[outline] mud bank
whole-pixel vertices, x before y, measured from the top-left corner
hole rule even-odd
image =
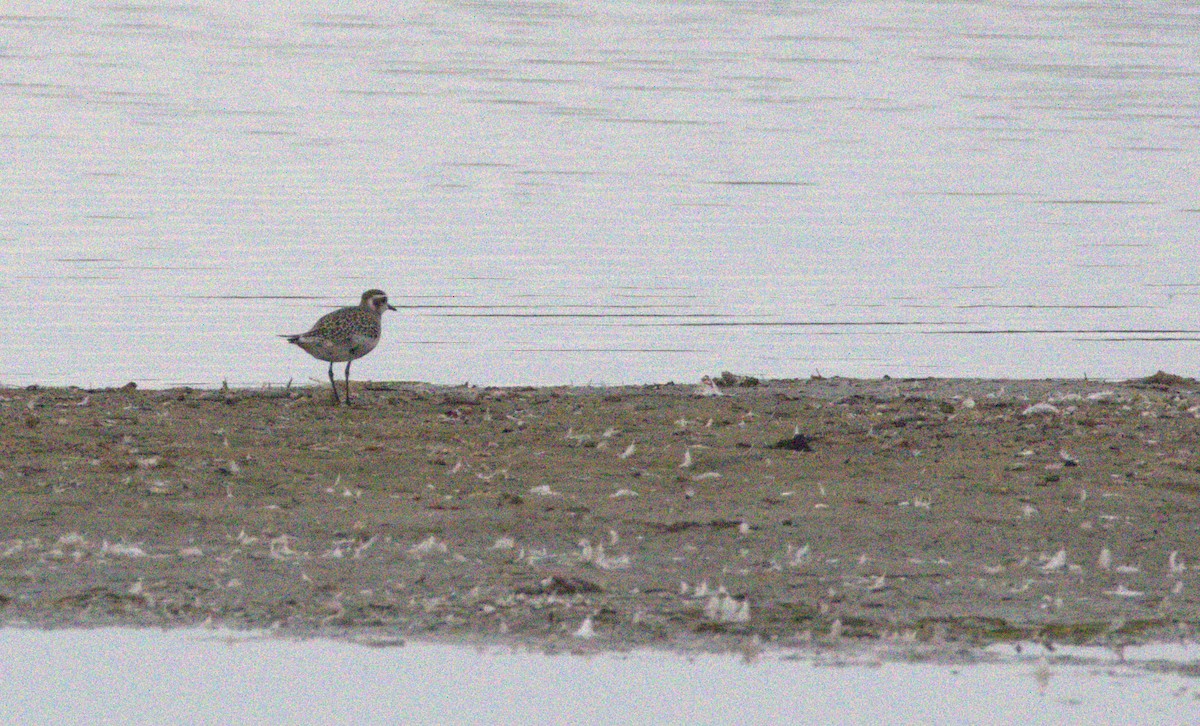
[[[692,385],[603,388],[472,388],[380,383],[358,387],[352,408],[330,407],[328,389],[203,391],[0,389],[0,612],[6,621],[50,625],[190,625],[204,622],[381,637],[509,637],[568,647],[583,641],[615,647],[712,642],[818,642],[831,638],[886,638],[972,644],[1021,639],[1112,644],[1191,635],[1200,623],[1199,384],[1167,376],[1143,382],[816,379],[727,386],[715,397]]]

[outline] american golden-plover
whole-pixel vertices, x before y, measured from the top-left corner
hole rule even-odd
[[[350,389],[349,378],[351,363],[372,351],[378,343],[381,333],[381,318],[384,310],[397,310],[388,301],[387,295],[379,289],[371,289],[364,292],[358,305],[339,309],[321,317],[309,331],[299,334],[280,336],[318,359],[329,362],[329,377],[333,391],[335,405],[342,402],[338,394],[333,369],[333,362],[346,362],[345,375],[345,404],[350,403]]]

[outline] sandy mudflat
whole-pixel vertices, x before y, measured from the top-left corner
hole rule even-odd
[[[360,386],[351,409],[330,407],[328,388],[263,391],[0,389],[0,609],[6,621],[53,625],[222,623],[330,633],[506,637],[569,645],[588,617],[594,643],[616,647],[752,640],[784,644],[829,638],[893,638],[973,643],[1019,638],[1111,644],[1192,634],[1200,622],[1200,407],[1200,384],[1167,376],[1156,382],[823,379],[726,386],[722,396],[700,396],[695,385],[595,388],[473,388],[404,384]],[[811,452],[770,448],[798,430],[810,439]]]

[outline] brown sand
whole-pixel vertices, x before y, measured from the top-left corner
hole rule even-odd
[[[1191,634],[1200,620],[1198,388],[1195,382],[1167,376],[1148,382],[815,379],[726,386],[721,397],[701,397],[693,385],[604,388],[470,388],[405,384],[361,386],[351,409],[331,407],[328,388],[256,391],[0,389],[0,609],[6,621],[53,625],[184,625],[205,622],[328,633],[507,637],[568,645],[588,617],[595,642],[615,647],[723,640],[787,643],[840,636],[981,643],[1019,638],[1111,644]],[[810,439],[811,452],[770,448],[798,430]]]

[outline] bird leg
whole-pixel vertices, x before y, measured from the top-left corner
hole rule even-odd
[[[350,369],[352,361],[348,361],[345,370],[345,401],[346,405],[350,405],[350,383],[349,381]]]
[[[330,362],[329,366],[328,373],[332,388],[335,401],[335,405],[337,405],[341,402],[337,391],[335,379],[333,371],[332,362]]]

